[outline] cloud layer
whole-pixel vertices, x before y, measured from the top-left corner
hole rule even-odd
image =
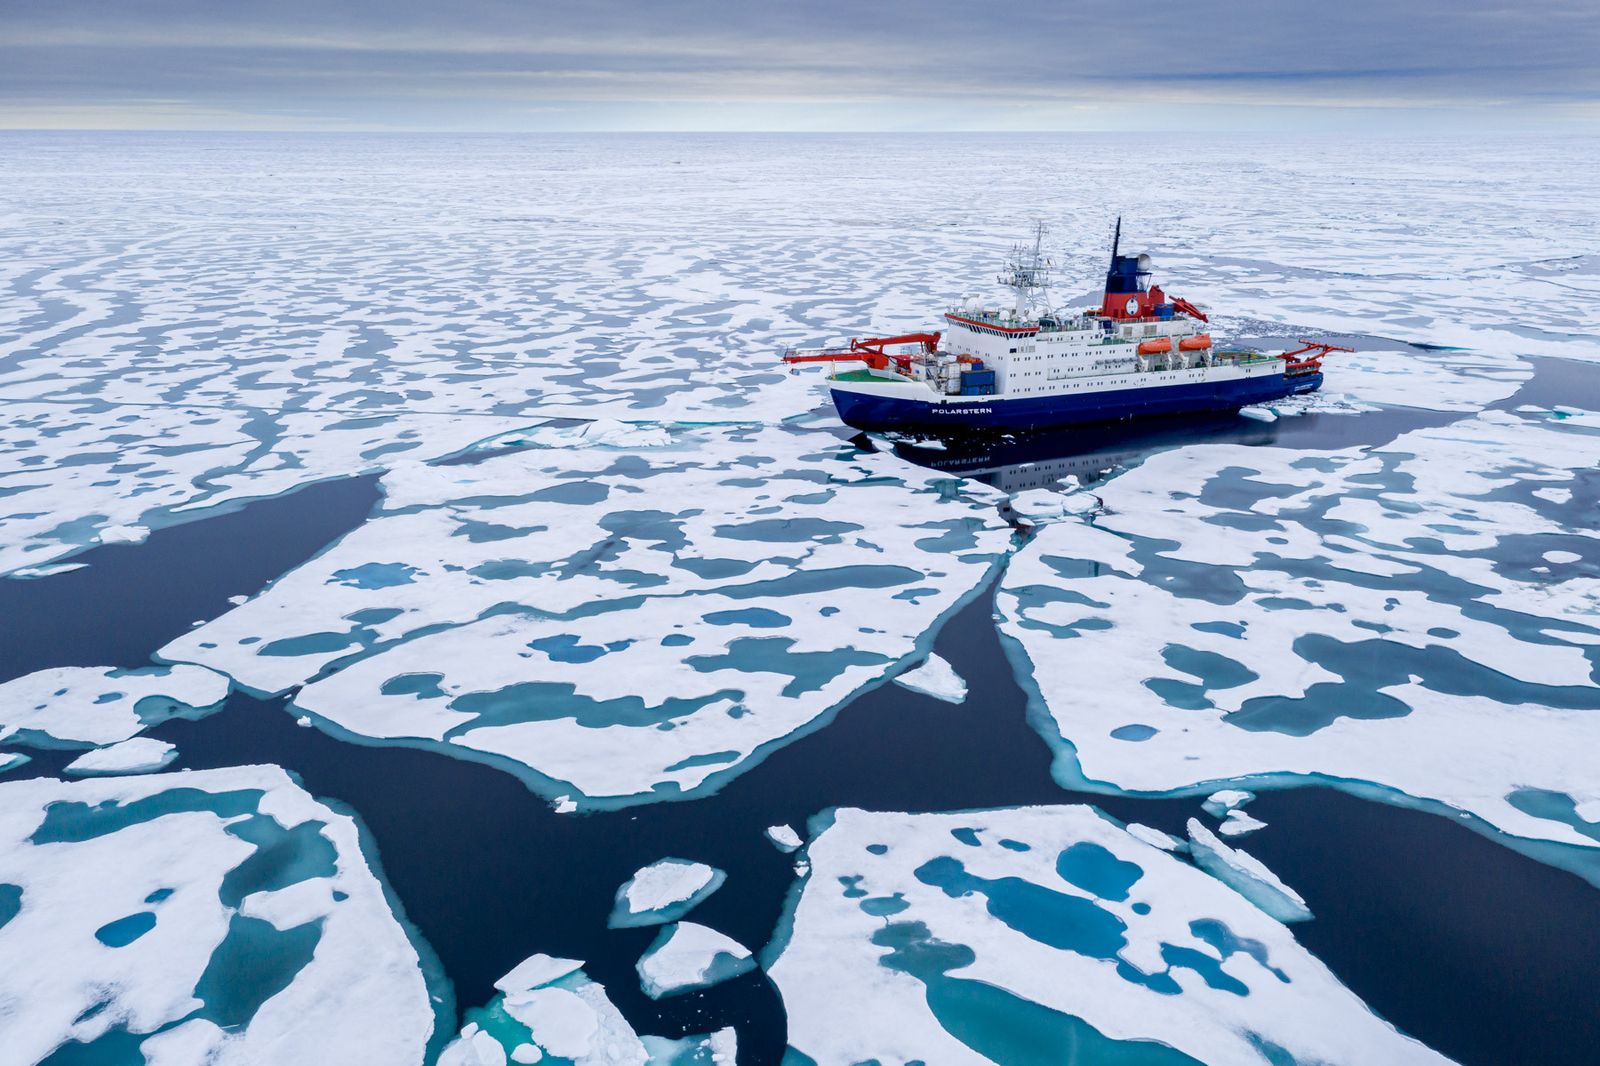
[[[1329,3],[1206,0],[1168,9],[1026,1],[1000,9],[943,0],[857,4],[834,0],[640,3],[606,0],[580,5],[473,0],[449,4],[238,0],[225,5],[188,0],[53,2],[0,2],[0,125],[228,128],[670,129],[1112,129],[1383,125],[1592,125],[1600,121],[1600,8],[1590,0],[1548,0],[1523,8],[1485,0]]]

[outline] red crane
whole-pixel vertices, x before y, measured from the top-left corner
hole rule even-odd
[[[907,368],[915,354],[889,353],[886,349],[892,345],[919,344],[922,353],[930,355],[936,351],[941,334],[934,332],[908,334],[882,338],[851,339],[846,347],[811,350],[789,349],[782,356],[783,362],[791,364],[818,362],[860,361],[874,369],[886,369],[892,359],[902,370]]]
[[[1308,341],[1302,338],[1300,342],[1304,347],[1290,351],[1283,352],[1280,356],[1286,362],[1286,373],[1292,375],[1320,372],[1322,359],[1335,351],[1353,353],[1354,348],[1324,343]]]

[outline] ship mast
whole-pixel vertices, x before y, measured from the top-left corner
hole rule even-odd
[[[1043,255],[1043,239],[1047,231],[1044,223],[1040,221],[1035,224],[1034,240],[1031,249],[1021,244],[1013,246],[1005,264],[1005,272],[998,276],[997,282],[1016,291],[1014,315],[1017,319],[1024,319],[1030,310],[1048,311],[1048,290],[1051,261]]]

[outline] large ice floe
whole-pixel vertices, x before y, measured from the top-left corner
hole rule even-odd
[[[349,1062],[422,1063],[446,1003],[442,982],[430,991],[435,972],[393,914],[384,887],[368,865],[357,825],[350,817],[312,799],[277,767],[255,766],[73,782],[39,779],[0,784],[0,953],[0,1022],[6,1063],[37,1064],[61,1048],[76,1061],[228,1064]]]
[[[924,648],[938,621],[976,591],[1010,546],[1011,530],[997,515],[998,494],[823,435],[773,427],[678,430],[670,448],[529,448],[462,464],[401,467],[383,478],[385,502],[373,519],[251,601],[172,642],[161,655],[222,670],[247,688],[275,694],[299,685],[295,709],[343,735],[427,746],[511,768],[548,796],[576,795],[579,807],[679,796],[712,785],[799,732]]]
[[[133,669],[65,667],[42,670],[0,684],[0,741],[47,747],[98,747],[129,740],[145,729],[173,717],[196,717],[218,708],[229,690],[228,678],[208,669],[187,665]]]
[[[1205,1063],[1443,1064],[1447,1061],[1382,1021],[1295,941],[1288,929],[1231,889],[1182,860],[1141,841],[1092,807],[1061,806],[920,815],[839,810],[822,819],[808,850],[814,865],[771,948],[766,967],[784,999],[793,1061],[832,1066],[869,1061],[940,1063],[1071,1061],[1177,1066]]]
[[[1442,427],[1413,431],[1381,447],[1308,452],[1268,447],[1204,446],[1158,455],[1102,487],[1110,513],[1090,521],[1047,526],[1012,560],[999,599],[1004,631],[1021,647],[1017,665],[1048,713],[1035,719],[1057,749],[1056,772],[1063,783],[1157,793],[1246,778],[1314,779],[1397,800],[1455,808],[1523,841],[1513,842],[1599,881],[1600,823],[1581,814],[1600,800],[1593,753],[1600,749],[1600,540],[1593,527],[1600,425],[1532,408],[1512,413],[1492,411]],[[1553,565],[1552,550],[1578,559]]]

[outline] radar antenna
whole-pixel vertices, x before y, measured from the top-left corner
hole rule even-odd
[[[1043,242],[1047,229],[1043,221],[1037,221],[1034,228],[1034,240],[1030,248],[1022,244],[1014,245],[1005,262],[1005,272],[997,277],[997,282],[1016,291],[1014,314],[1017,319],[1024,319],[1030,311],[1039,312],[1049,311],[1048,288],[1053,264],[1043,253]]]

